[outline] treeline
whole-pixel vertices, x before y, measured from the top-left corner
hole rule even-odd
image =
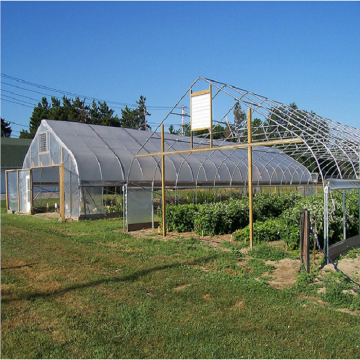
[[[51,96],[51,103],[49,103],[47,98],[43,97],[41,101],[33,110],[29,123],[29,130],[21,130],[20,134],[20,138],[33,138],[39,126],[42,119],[57,120],[76,122],[88,124],[130,128],[141,130],[151,130],[150,126],[145,124],[145,115],[152,115],[147,112],[145,103],[146,99],[142,94],[137,102],[137,108],[131,109],[127,106],[121,110],[121,117],[115,114],[113,110],[104,102],[93,100],[91,105],[85,105],[85,99],[81,100],[78,96],[74,99],[68,98],[64,95],[61,101],[57,98]]]

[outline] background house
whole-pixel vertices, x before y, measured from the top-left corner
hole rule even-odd
[[[28,150],[31,143],[32,139],[7,138],[2,137],[1,140],[1,192],[2,194],[6,192],[5,183],[5,170],[14,169],[21,169],[23,165],[24,158]]]

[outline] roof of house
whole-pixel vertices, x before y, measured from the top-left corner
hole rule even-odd
[[[26,154],[31,143],[32,139],[28,139],[12,138],[1,137],[1,168],[22,168],[24,158]]]

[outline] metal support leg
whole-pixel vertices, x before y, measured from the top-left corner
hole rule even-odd
[[[343,240],[346,240],[347,236],[346,231],[346,212],[345,195],[345,190],[343,190]]]
[[[324,188],[324,251],[329,257],[329,245],[328,218],[328,195],[329,189],[327,185]],[[326,263],[328,263],[328,259],[326,259]]]

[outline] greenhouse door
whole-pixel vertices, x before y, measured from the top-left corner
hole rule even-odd
[[[132,231],[139,230],[147,228],[151,228],[153,225],[152,216],[153,218],[153,195],[152,191],[140,188],[132,188],[126,187],[126,209],[127,231]]]

